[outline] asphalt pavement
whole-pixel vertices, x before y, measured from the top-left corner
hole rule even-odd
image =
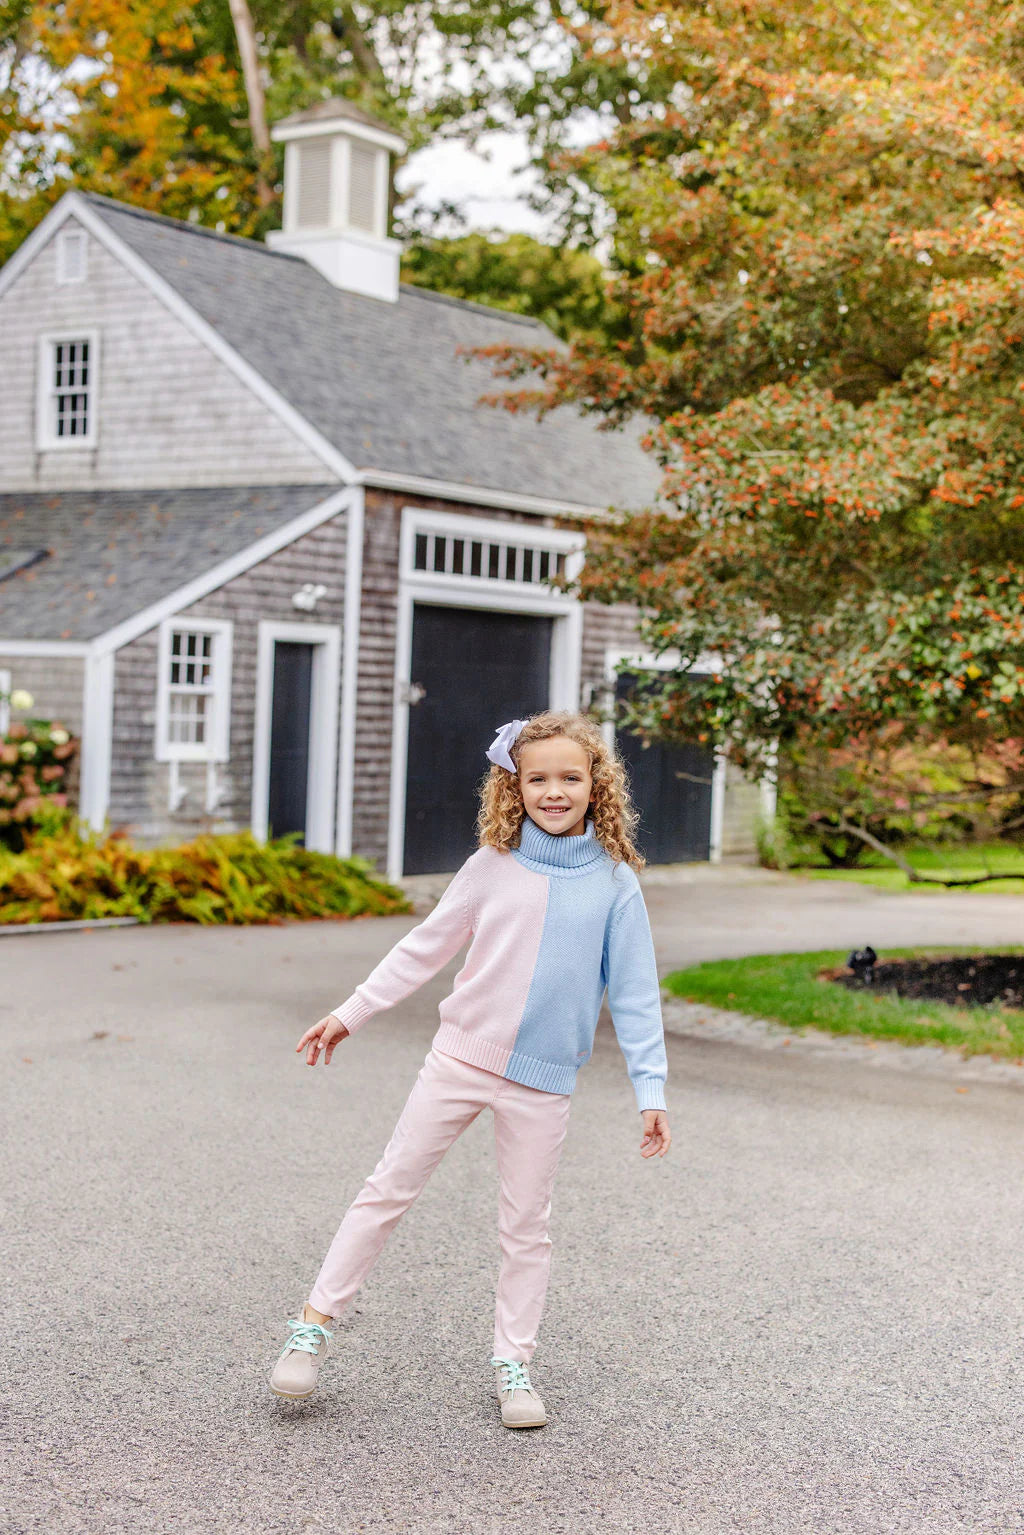
[[[552,1281],[532,1373],[548,1407],[548,1426],[516,1434],[502,1428],[489,1367],[497,1245],[494,1138],[486,1112],[451,1149],[341,1322],[319,1392],[308,1404],[281,1403],[265,1380],[343,1213],[384,1148],[436,1028],[436,1006],[457,966],[344,1044],[329,1068],[308,1069],[293,1049],[302,1029],[344,998],[411,922],[394,918],[241,930],[164,926],[5,939],[0,946],[0,1180],[4,1253],[0,1518],[2,1535],[131,1532],[530,1532],[653,1531],[771,1535],[1023,1531],[1024,1094],[1012,1085],[866,1067],[850,1056],[753,1049],[731,1039],[668,1035],[671,1154],[647,1162],[624,1062],[606,1018],[579,1084],[554,1200]],[[718,954],[873,943],[1022,941],[1024,904],[1010,896],[894,896],[731,869],[644,877],[662,969]]]

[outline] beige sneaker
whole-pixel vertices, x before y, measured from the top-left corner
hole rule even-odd
[[[330,1349],[333,1333],[320,1324],[299,1319],[291,1319],[286,1323],[293,1334],[282,1351],[269,1378],[270,1389],[279,1396],[291,1399],[301,1399],[311,1396],[316,1386],[320,1366]]]
[[[495,1370],[496,1389],[501,1405],[501,1417],[504,1425],[511,1428],[521,1428],[546,1425],[546,1415],[543,1402],[535,1388],[531,1385],[527,1363],[493,1356],[490,1361]]]

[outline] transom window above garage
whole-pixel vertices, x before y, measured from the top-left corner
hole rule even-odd
[[[439,574],[451,574],[487,580],[503,580],[529,584],[543,582],[565,571],[565,553],[528,544],[500,539],[480,539],[459,537],[451,533],[421,532],[415,536],[414,570]]]

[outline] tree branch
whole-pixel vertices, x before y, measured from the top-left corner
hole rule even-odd
[[[919,874],[906,859],[883,843],[871,833],[840,815],[838,819],[839,828],[844,832],[859,839],[888,860],[894,863],[904,872],[911,883],[936,885],[946,888],[973,886],[993,881],[1016,878],[1024,879],[1024,868],[1019,873],[1005,871],[961,878],[937,878]]]

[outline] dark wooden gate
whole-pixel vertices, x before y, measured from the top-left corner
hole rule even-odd
[[[552,618],[417,604],[414,613],[410,677],[425,693],[409,710],[404,869],[407,874],[455,871],[476,846],[474,828],[477,806],[477,784],[489,765],[484,755],[498,727],[514,717],[524,718],[549,706]]]
[[[617,728],[616,747],[628,773],[633,800],[641,814],[638,830],[638,845],[651,864],[708,860],[710,854],[713,753],[697,743],[671,746],[653,743],[645,749],[639,736]],[[625,672],[616,679],[616,700],[624,700],[636,688],[637,678]]]
[[[307,793],[309,766],[313,648],[312,643],[276,641],[274,649],[274,660],[268,806],[268,835],[274,838],[295,830],[301,833],[299,841],[304,843],[307,817]]]

